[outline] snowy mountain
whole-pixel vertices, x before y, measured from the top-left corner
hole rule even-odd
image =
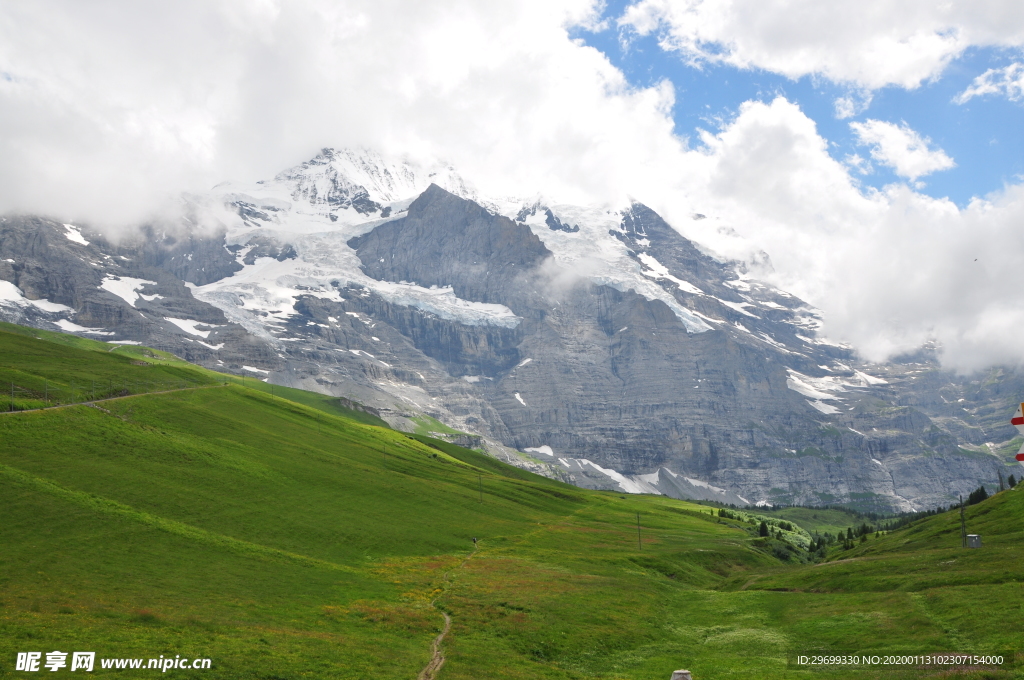
[[[856,503],[865,507],[909,509],[935,505],[996,478],[1013,431],[996,417],[1003,394],[977,392],[968,381],[941,373],[930,359],[863,367],[850,350],[819,336],[820,316],[802,300],[752,278],[743,264],[711,257],[643,204],[592,207],[481,197],[448,165],[425,167],[363,150],[326,150],[307,162],[254,185],[221,184],[207,195],[190,197],[182,223],[143,226],[135,237],[113,243],[94,228],[17,215],[0,219],[0,315],[11,320],[122,342],[144,342],[222,370],[245,371],[274,382],[316,390],[364,404],[401,429],[429,428],[430,417],[473,436],[461,438],[511,462],[585,486],[737,503]],[[916,387],[939,381],[948,394],[978,394],[959,414]]]

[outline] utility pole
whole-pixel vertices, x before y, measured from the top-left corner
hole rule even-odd
[[[964,506],[962,494],[960,496],[960,510],[961,530],[962,548],[966,548],[966,532],[965,521]]]
[[[640,521],[640,515],[641,514],[637,513],[637,522],[638,544],[638,549],[642,552],[641,530]]]

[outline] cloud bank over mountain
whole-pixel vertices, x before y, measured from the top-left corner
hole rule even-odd
[[[182,191],[200,192],[225,179],[254,180],[269,177],[326,147],[365,146],[418,159],[445,158],[485,194],[547,195],[565,202],[623,204],[628,195],[651,205],[687,234],[725,256],[746,258],[763,249],[771,256],[773,281],[823,308],[829,335],[855,344],[866,357],[876,360],[936,339],[949,366],[966,370],[1024,359],[1024,346],[1014,339],[1024,317],[1014,278],[1023,250],[1024,189],[1017,180],[962,208],[899,183],[878,191],[861,186],[856,169],[830,156],[829,143],[801,108],[781,95],[748,102],[719,127],[692,139],[678,135],[671,115],[678,93],[670,81],[635,86],[598,50],[572,38],[570,29],[615,30],[602,24],[599,4],[586,0],[497,3],[377,1],[244,2],[231,0],[150,5],[114,2],[88,4],[51,0],[0,8],[0,211],[34,212],[113,226],[147,219]],[[618,24],[629,32],[660,32],[663,48],[698,63],[711,61],[848,82],[853,93],[842,115],[865,105],[872,89],[884,86],[913,88],[940,76],[952,59],[972,45],[1020,46],[1024,41],[1024,11],[1010,3],[976,3],[968,10],[921,2],[807,3],[784,10],[772,3],[666,3],[646,0],[626,9]],[[860,133],[875,163],[888,164],[912,182],[955,161],[907,126],[879,121]],[[971,96],[1000,91],[993,75]],[[695,211],[713,218],[693,222]]]

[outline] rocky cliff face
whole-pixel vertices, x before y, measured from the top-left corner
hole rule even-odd
[[[223,370],[246,371],[279,383],[314,389],[365,404],[400,428],[430,428],[428,416],[475,435],[498,457],[584,486],[744,503],[854,503],[863,507],[908,509],[932,506],[998,477],[1015,433],[1006,421],[1024,381],[1006,370],[974,382],[939,372],[933,358],[921,355],[883,366],[860,366],[851,351],[816,335],[820,319],[804,302],[748,276],[741,264],[714,259],[641,203],[614,209],[477,199],[451,171],[386,163],[376,155],[325,150],[318,158],[257,186],[225,186],[212,198],[236,215],[213,231],[199,233],[185,225],[111,243],[92,231],[37,218],[8,216],[0,224],[0,312],[5,318],[115,340],[144,342]]]

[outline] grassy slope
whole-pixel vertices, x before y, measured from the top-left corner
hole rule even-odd
[[[386,423],[374,415],[342,407],[338,400],[325,395],[287,387],[266,384],[255,378],[244,378],[211,371],[184,361],[167,352],[139,346],[114,344],[0,322],[0,346],[4,350],[0,358],[0,398],[0,410],[10,410],[10,384],[15,384],[14,410],[128,394],[142,394],[183,386],[182,381],[195,385],[235,384],[303,404],[324,412],[365,423],[387,427]]]
[[[775,569],[752,578],[734,577],[725,584],[726,589],[788,591],[798,597],[805,593],[826,594],[830,597],[875,600],[884,599],[919,616],[919,622],[909,629],[893,628],[900,639],[952,650],[1021,651],[1024,626],[1024,574],[1021,563],[1024,534],[1024,486],[1001,493],[966,510],[967,531],[982,534],[984,546],[981,550],[961,549],[959,513],[954,511],[921,520],[906,528],[878,538],[871,537],[850,551],[836,550],[826,563],[790,569]],[[867,613],[881,625],[889,614],[881,610]]]
[[[413,677],[424,664],[441,621],[432,600],[454,618],[442,678],[667,678],[675,668],[689,667],[697,678],[806,677],[806,671],[786,670],[786,650],[894,648],[909,651],[971,644],[977,649],[1021,646],[1019,585],[1009,581],[1019,550],[987,525],[1004,509],[972,517],[992,550],[954,554],[989,574],[984,584],[969,585],[957,580],[908,588],[913,576],[884,583],[903,566],[883,565],[873,573],[879,588],[849,587],[855,575],[807,583],[836,565],[793,570],[752,549],[748,532],[707,516],[705,508],[665,498],[590,492],[530,475],[471,451],[326,414],[319,395],[303,396],[311,405],[280,399],[175,361],[140,367],[110,347],[60,346],[0,333],[0,363],[31,376],[55,363],[99,376],[130,370],[155,382],[168,374],[212,386],[41,411],[0,416],[0,546],[0,677],[10,672],[16,651],[91,650],[102,656],[188,655],[213,657],[215,667],[194,677],[317,677],[368,678]],[[945,536],[939,528],[904,533],[910,544],[868,543],[860,562],[888,559],[910,564]],[[988,607],[962,621],[965,598]],[[643,550],[637,550],[636,513],[641,515]],[[990,568],[982,559],[998,550],[1006,554]],[[480,550],[469,559],[472,536],[480,539]],[[988,503],[1007,503],[1005,493]]]

